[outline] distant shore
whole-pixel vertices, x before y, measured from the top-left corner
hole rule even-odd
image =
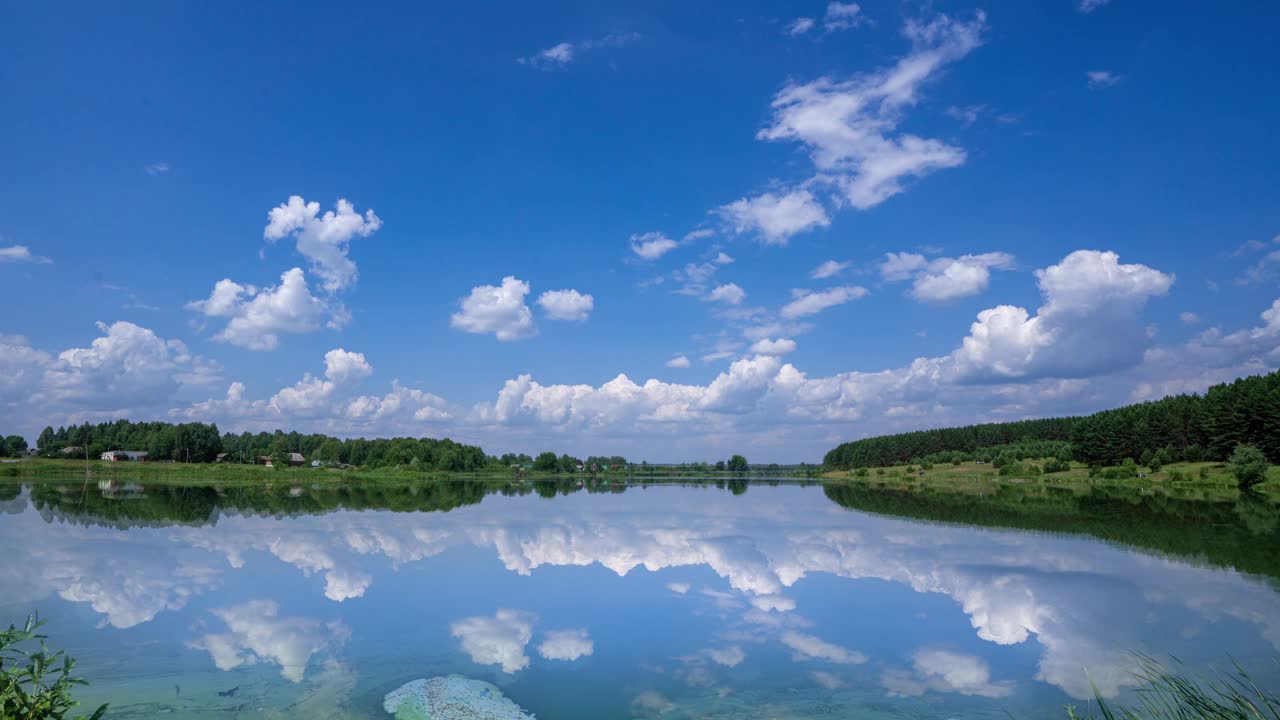
[[[652,466],[594,472],[555,473],[549,471],[497,469],[468,472],[446,471],[417,471],[398,468],[275,467],[251,464],[223,463],[137,462],[33,458],[0,462],[0,481],[29,479],[80,480],[86,478],[178,483],[253,484],[288,482],[352,483],[367,481],[406,481],[470,479],[492,481],[564,480],[569,479],[617,482],[684,480],[728,481],[736,478],[758,480],[767,478],[816,479],[812,474],[774,472],[764,468],[743,472],[691,470],[677,466]]]

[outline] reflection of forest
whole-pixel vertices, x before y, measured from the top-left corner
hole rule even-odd
[[[1266,499],[1247,495],[1234,499],[1160,493],[1135,494],[1131,488],[1093,487],[1056,487],[1050,484],[1000,485],[982,494],[936,489],[898,488],[852,482],[826,484],[826,496],[843,507],[861,511],[940,522],[1088,535],[1110,541],[1280,579],[1280,508]],[[622,493],[630,486],[622,483],[563,479],[518,482],[466,480],[406,482],[366,482],[344,485],[238,487],[154,485],[108,482],[99,485],[39,483],[28,485],[31,501],[45,519],[122,528],[143,526],[214,525],[222,514],[284,517],[342,511],[443,512],[480,502],[489,494],[554,496],[582,492]],[[745,492],[754,481],[735,479],[714,483],[736,495]],[[17,499],[21,485],[0,485],[0,502]]]
[[[123,528],[140,526],[191,525],[215,525],[220,512],[282,517],[324,513],[342,510],[382,510],[396,512],[438,512],[478,503],[488,494],[515,496],[534,494],[547,498],[584,491],[590,493],[624,493],[629,484],[599,480],[553,479],[520,482],[496,480],[428,480],[413,482],[378,481],[339,485],[327,484],[305,485],[277,484],[260,487],[126,483],[111,480],[98,483],[30,483],[31,501],[46,520],[58,520]],[[736,494],[746,492],[749,482],[746,478],[719,479],[713,484]],[[16,484],[0,485],[0,500],[17,498],[23,487]]]
[[[446,512],[458,507],[479,503],[488,494],[518,495],[537,494],[546,498],[584,490],[588,492],[623,492],[627,486],[616,483],[583,484],[575,480],[543,480],[520,483],[502,481],[448,480],[413,482],[369,482],[347,485],[278,485],[254,487],[183,486],[156,484],[106,482],[99,484],[73,484],[39,483],[29,485],[31,501],[45,519],[121,528],[147,526],[186,525],[194,526],[215,525],[220,513],[284,517],[343,511],[376,510],[396,512]],[[0,484],[0,491],[17,498],[23,486]]]
[[[939,522],[1061,533],[1086,534],[1109,541],[1280,579],[1280,507],[1261,496],[1244,495],[1231,499],[1161,493],[1141,494],[1124,487],[1057,487],[1047,484],[1001,485],[982,495],[938,489],[876,487],[867,483],[830,483],[824,488],[827,497],[844,507],[859,511]]]

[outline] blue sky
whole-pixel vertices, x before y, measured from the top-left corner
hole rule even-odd
[[[1256,5],[1203,9],[1145,2],[773,4],[631,6],[490,4],[362,9],[317,4],[238,8],[159,5],[120,11],[15,6],[3,34],[4,162],[0,164],[0,362],[5,431],[34,436],[43,425],[116,417],[215,420],[224,430],[294,428],[348,435],[447,435],[500,451],[620,452],[657,461],[718,457],[746,449],[753,460],[816,460],[836,441],[885,431],[1090,410],[1185,390],[1280,365],[1280,192],[1277,188],[1277,52],[1268,34],[1277,11]]]

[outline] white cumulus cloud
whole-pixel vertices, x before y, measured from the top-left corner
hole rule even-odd
[[[309,374],[293,386],[281,389],[269,400],[269,405],[283,415],[291,417],[314,414],[318,411],[327,410],[329,401],[336,392],[372,374],[373,370],[363,354],[348,351],[339,348],[327,352],[325,356],[325,374],[323,378],[313,377]]]
[[[333,292],[349,287],[354,283],[358,275],[357,266],[348,256],[350,241],[356,237],[367,237],[377,231],[383,224],[371,208],[362,215],[356,212],[352,203],[344,198],[338,200],[334,209],[321,215],[319,202],[308,202],[296,195],[267,213],[269,221],[264,230],[264,238],[270,243],[293,235],[296,240],[296,250],[310,261],[313,272],[321,278],[326,291]]]
[[[585,629],[571,629],[547,631],[543,636],[543,641],[538,647],[538,653],[544,658],[549,660],[570,661],[594,654],[594,643]]]
[[[280,666],[283,678],[295,683],[301,682],[312,656],[345,640],[350,631],[338,621],[326,624],[313,619],[298,617],[280,617],[278,604],[268,600],[258,600],[210,611],[227,625],[228,632],[208,634],[188,643],[189,647],[208,651],[217,668],[224,671],[259,662],[269,662]]]
[[[509,609],[499,609],[493,617],[479,616],[466,618],[453,623],[450,628],[452,636],[460,640],[462,648],[475,663],[485,665],[500,665],[503,672],[511,674],[528,667],[530,660],[524,651],[531,639],[535,616],[527,612]]]
[[[263,288],[240,284],[228,279],[218,281],[208,299],[188,302],[184,308],[212,318],[227,319],[227,325],[213,336],[214,340],[253,350],[272,350],[278,347],[281,334],[301,334],[313,332],[325,326],[335,329],[341,328],[349,319],[349,313],[339,304],[318,298],[311,293],[302,270],[294,268],[282,273],[279,285]]]
[[[537,302],[549,319],[571,321],[584,321],[588,318],[594,307],[594,300],[592,295],[579,293],[576,289],[546,291],[540,295]]]
[[[1139,313],[1149,298],[1165,294],[1173,283],[1174,277],[1141,264],[1120,264],[1117,253],[1087,250],[1073,252],[1059,263],[1035,272],[1046,301],[1033,317],[1023,308],[1005,305],[982,311],[953,357],[960,375],[975,378],[999,378],[1052,375],[1060,377],[1083,376],[1138,363],[1149,340],[1140,328]]]
[[[887,281],[912,280],[911,296],[922,302],[944,302],[978,294],[988,288],[992,269],[1012,270],[1014,266],[1014,257],[1001,251],[975,255],[966,255],[956,258],[941,257],[930,261],[918,254],[906,253],[888,253],[880,268],[882,278]]]
[[[726,283],[718,286],[711,291],[704,299],[710,302],[716,302],[728,305],[738,305],[745,299],[746,293],[743,289],[734,283]]]
[[[881,683],[891,696],[907,697],[923,695],[927,690],[993,698],[1007,697],[1013,692],[1013,684],[1009,682],[992,682],[987,662],[975,656],[940,650],[920,650],[913,655],[914,674],[900,670],[888,670],[881,676]]]
[[[460,311],[451,315],[451,326],[469,333],[484,334],[492,333],[500,341],[511,341],[526,338],[536,334],[532,313],[525,303],[525,297],[530,291],[529,284],[512,276],[506,276],[500,286],[485,285],[474,287],[468,296],[460,300]]]
[[[771,339],[765,338],[755,342],[750,349],[752,353],[763,355],[783,355],[796,351],[797,345],[794,340],[787,338]]]
[[[785,245],[793,235],[817,227],[829,226],[830,220],[824,208],[808,190],[793,190],[780,195],[769,192],[750,198],[742,198],[719,208],[717,212],[738,233],[755,233],[767,244]]]

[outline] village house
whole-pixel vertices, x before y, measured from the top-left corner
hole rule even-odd
[[[294,452],[285,454],[287,458],[288,466],[293,467],[300,467],[306,464],[305,457],[299,453]],[[274,467],[274,462],[272,457],[263,455],[256,458],[256,463],[269,467]]]
[[[148,453],[145,451],[112,450],[103,452],[100,457],[103,461],[130,461],[143,462],[148,460]]]

